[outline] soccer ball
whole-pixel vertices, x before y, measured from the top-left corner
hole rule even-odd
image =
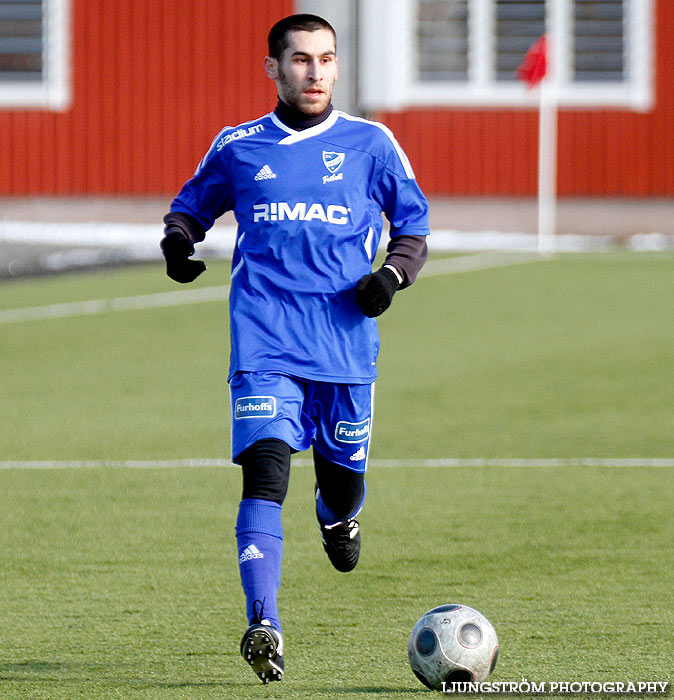
[[[478,611],[470,607],[457,604],[447,604],[432,609],[419,619],[412,630],[408,644],[409,663],[417,678],[427,687],[437,690],[443,690],[443,683],[483,682],[491,675],[497,662],[499,646],[496,633],[490,622]]]

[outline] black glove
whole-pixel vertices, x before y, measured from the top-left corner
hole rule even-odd
[[[359,280],[356,286],[356,301],[366,317],[376,317],[383,313],[390,305],[394,294],[398,289],[400,284],[394,272],[385,266],[375,272],[364,276]]]
[[[189,259],[195,252],[193,242],[179,231],[170,231],[162,240],[160,245],[166,261],[167,276],[180,283],[188,283],[193,281],[207,268],[203,261]]]

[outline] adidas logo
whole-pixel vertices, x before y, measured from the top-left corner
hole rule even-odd
[[[361,446],[359,450],[354,453],[350,458],[350,461],[358,461],[366,458],[365,445]]]
[[[264,558],[264,556],[253,543],[244,549],[239,558],[239,564],[255,559],[259,559]]]
[[[269,165],[264,165],[257,173],[254,178],[255,181],[267,180],[268,179],[273,179],[277,177],[275,173],[272,170]]]

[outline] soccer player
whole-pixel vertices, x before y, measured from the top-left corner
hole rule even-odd
[[[365,474],[370,443],[376,363],[379,344],[376,317],[388,308],[396,292],[411,285],[427,256],[428,207],[404,152],[386,126],[334,110],[330,99],[337,74],[336,35],[330,24],[316,15],[298,14],[282,19],[270,29],[264,71],[277,86],[278,102],[272,114],[220,131],[192,177],[183,186],[166,215],[162,247],[169,277],[181,283],[191,282],[206,268],[203,262],[191,258],[195,246],[222,213],[233,209],[238,225],[229,296],[231,339],[229,382],[231,399],[232,460],[242,466],[243,488],[236,525],[239,568],[249,626],[242,637],[241,654],[264,683],[282,678],[284,671],[283,640],[276,600],[281,576],[282,542],[281,512],[289,481],[291,454],[312,447],[316,480],[316,514],[324,548],[335,569],[346,573],[356,566],[360,550],[360,528],[356,517],[365,501]],[[382,211],[390,223],[390,238],[383,266],[373,272],[372,265],[382,233]]]

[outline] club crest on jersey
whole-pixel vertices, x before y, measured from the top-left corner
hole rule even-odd
[[[324,165],[332,175],[337,172],[343,164],[345,159],[345,153],[332,152],[328,151],[323,151],[322,156]]]

